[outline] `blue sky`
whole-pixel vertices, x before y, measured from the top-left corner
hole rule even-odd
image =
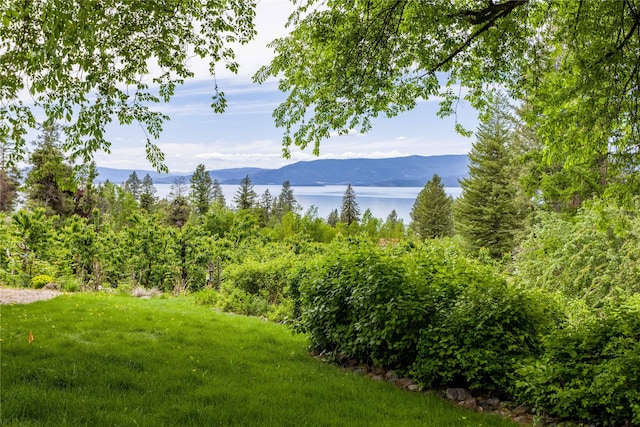
[[[268,63],[273,53],[265,46],[274,38],[286,34],[285,24],[292,7],[288,0],[263,0],[258,4],[256,21],[258,34],[254,42],[236,49],[240,70],[237,76],[225,70],[218,70],[217,86],[227,95],[228,107],[224,114],[215,114],[210,107],[214,84],[207,72],[207,65],[203,62],[194,62],[193,69],[197,76],[177,90],[175,96],[169,104],[161,105],[157,108],[171,117],[157,143],[166,155],[166,163],[171,172],[191,172],[202,162],[208,170],[241,167],[277,168],[296,161],[317,159],[310,147],[303,151],[293,148],[291,159],[282,158],[281,144],[282,130],[276,127],[271,116],[273,110],[286,96],[277,90],[277,81],[271,81],[261,85],[251,84],[251,76],[260,66]],[[417,155],[462,154],[470,150],[473,139],[458,135],[454,129],[456,118],[441,119],[437,117],[438,104],[436,100],[420,101],[415,109],[390,119],[382,118],[375,120],[373,129],[368,134],[354,134],[332,137],[322,143],[319,158],[378,158]],[[113,143],[111,154],[97,153],[96,160],[98,166],[125,169],[152,169],[144,155],[145,133],[137,126],[114,126],[109,127],[109,137]],[[458,108],[457,121],[472,130],[477,124],[475,111],[466,103]]]

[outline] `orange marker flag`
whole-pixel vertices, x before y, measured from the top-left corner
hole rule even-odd
[[[34,337],[32,331],[30,331],[29,336],[29,344],[30,344],[34,341]]]

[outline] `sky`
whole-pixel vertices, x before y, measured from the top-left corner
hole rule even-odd
[[[209,170],[245,167],[255,167],[275,169],[294,162],[330,158],[382,158],[415,155],[464,154],[470,150],[473,138],[465,138],[454,131],[456,120],[468,129],[474,129],[477,124],[477,113],[466,103],[458,108],[457,118],[440,118],[435,115],[439,108],[438,100],[420,101],[415,109],[390,119],[383,117],[375,120],[373,129],[366,134],[357,133],[329,138],[321,143],[319,157],[313,156],[312,147],[302,150],[292,146],[290,159],[283,158],[281,141],[283,130],[275,126],[271,112],[287,97],[277,89],[277,81],[272,80],[260,85],[251,82],[251,77],[260,66],[268,64],[274,53],[266,45],[275,38],[286,35],[285,25],[292,8],[289,0],[260,0],[256,12],[257,35],[252,42],[235,49],[240,68],[238,75],[221,68],[216,72],[218,88],[226,93],[228,105],[224,114],[215,114],[210,107],[214,84],[204,61],[193,63],[192,69],[197,75],[178,89],[169,104],[161,104],[156,109],[171,117],[156,143],[165,154],[165,162],[171,172],[193,172],[200,162]],[[111,154],[97,153],[95,159],[98,166],[134,170],[149,170],[154,169],[145,158],[144,148],[145,134],[138,125],[125,126],[110,125],[107,135],[112,143]]]

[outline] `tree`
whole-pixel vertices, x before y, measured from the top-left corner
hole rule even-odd
[[[142,182],[137,175],[136,171],[133,171],[125,182],[124,185],[124,189],[133,195],[136,200],[139,200],[140,195],[142,186]]]
[[[636,0],[611,1],[519,0],[470,1],[466,0],[434,1],[328,2],[308,0],[300,2],[290,19],[292,29],[287,36],[271,42],[276,55],[270,64],[259,69],[253,79],[259,83],[276,76],[288,98],[273,111],[276,124],[284,129],[283,144],[286,156],[292,143],[301,147],[312,145],[318,154],[321,141],[335,132],[345,133],[352,129],[367,131],[372,127],[372,119],[382,114],[391,117],[415,107],[417,100],[441,96],[440,116],[455,114],[461,97],[486,114],[491,103],[492,87],[504,87],[512,98],[526,100],[533,105],[526,121],[536,124],[549,158],[577,160],[631,151],[637,156],[637,142],[640,131],[640,105],[637,101],[640,76],[638,57],[640,16]],[[446,76],[446,85],[439,81]]]
[[[223,191],[219,182],[217,179],[214,179],[212,189],[212,198],[214,203],[219,205],[223,207],[227,204],[226,203],[225,197]]]
[[[157,199],[155,195],[157,191],[153,183],[151,176],[147,173],[144,177],[142,181],[140,197],[140,208],[148,212],[152,211]]]
[[[190,212],[190,208],[187,196],[187,186],[183,177],[177,177],[172,185],[168,200],[170,203],[168,209],[168,219],[169,223],[181,229],[186,223],[189,217]]]
[[[386,220],[382,226],[380,232],[380,237],[387,239],[398,239],[404,236],[404,227],[403,220],[398,218],[397,212],[393,209],[388,216]]]
[[[191,191],[190,196],[196,212],[200,216],[206,214],[213,199],[213,183],[210,174],[205,169],[204,164],[199,164],[190,179],[191,187]]]
[[[455,229],[464,239],[469,249],[473,252],[485,247],[492,258],[499,258],[512,251],[514,244],[514,237],[521,226],[521,219],[515,200],[516,193],[509,167],[511,160],[507,146],[512,136],[512,120],[507,111],[508,107],[503,99],[497,101],[493,108],[493,114],[480,124],[474,144],[470,153],[469,177],[460,181],[462,195],[454,206]]]
[[[261,198],[259,205],[261,221],[261,225],[266,226],[272,218],[274,207],[275,209],[274,202],[275,200],[268,189],[266,189]]]
[[[37,146],[30,158],[31,168],[26,177],[25,186],[27,190],[27,201],[34,205],[44,207],[48,214],[57,214],[64,216],[72,212],[74,205],[73,199],[77,186],[72,167],[67,163],[59,141],[59,125],[48,123],[41,126],[41,133],[38,137]]]
[[[291,188],[290,181],[287,180],[283,182],[281,192],[275,204],[275,210],[276,216],[281,219],[286,213],[291,212],[296,212],[300,209],[293,193],[293,189]]]
[[[153,104],[170,101],[176,86],[195,75],[188,67],[191,57],[208,58],[211,75],[215,76],[216,65],[222,63],[234,73],[238,67],[232,47],[233,43],[247,43],[254,35],[255,2],[251,1],[223,0],[219,1],[178,0],[162,5],[145,2],[104,1],[62,2],[5,0],[0,7],[0,74],[3,88],[0,94],[0,141],[9,136],[21,150],[25,145],[24,135],[35,122],[35,114],[41,110],[53,120],[68,122],[65,128],[67,144],[73,159],[80,156],[86,163],[93,152],[103,149],[108,153],[110,144],[105,138],[105,126],[115,117],[123,124],[138,122],[148,136],[146,144],[147,157],[156,168],[164,170],[163,155],[150,138],[158,138],[166,116],[156,110]],[[225,95],[215,85],[212,106],[218,113],[226,107]],[[28,93],[29,103],[22,103],[23,92]]]
[[[434,174],[432,178],[419,193],[413,206],[411,213],[412,222],[410,226],[417,234],[421,238],[426,239],[449,236],[453,234],[453,224],[452,209],[453,201],[452,197],[447,195],[444,189],[444,185],[438,175]]]
[[[239,210],[246,210],[255,207],[256,202],[255,200],[257,196],[253,188],[253,185],[248,175],[247,175],[241,180],[234,199],[234,202]]]
[[[0,140],[0,212],[11,212],[18,198],[18,191],[20,183],[20,173],[16,167],[8,164],[8,158],[11,152],[11,148],[7,142],[3,140]]]
[[[75,213],[82,217],[87,218],[91,217],[93,209],[97,206],[98,200],[98,195],[94,185],[94,181],[98,174],[95,162],[91,161],[88,165],[81,167],[78,174],[79,182],[79,187],[77,190],[75,198]]]
[[[340,215],[340,221],[346,224],[349,226],[353,223],[357,223],[359,220],[360,211],[356,200],[356,196],[351,184],[348,184],[347,188],[343,196]]]
[[[340,221],[340,217],[337,209],[333,209],[329,214],[327,218],[327,224],[331,226],[331,227],[335,227],[338,222]]]

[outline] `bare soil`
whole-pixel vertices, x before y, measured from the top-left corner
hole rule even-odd
[[[26,304],[38,301],[51,299],[55,297],[64,294],[59,291],[42,289],[38,290],[32,289],[26,289],[8,288],[0,287],[0,304]]]

